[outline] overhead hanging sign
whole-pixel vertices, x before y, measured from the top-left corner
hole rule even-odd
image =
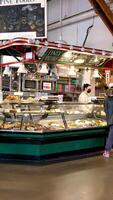
[[[38,38],[47,38],[47,0],[0,0],[0,40],[5,40],[14,38],[19,37]]]

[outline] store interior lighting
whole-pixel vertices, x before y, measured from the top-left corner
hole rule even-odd
[[[84,63],[84,59],[76,59],[74,62],[74,63],[79,64],[83,64]]]
[[[73,46],[71,44],[70,49],[71,50],[73,50]]]
[[[72,65],[69,69],[69,73],[68,71],[69,76],[75,76],[75,78],[77,74],[76,73],[74,65],[73,67]]]
[[[92,53],[95,54],[95,49],[92,49]]]
[[[96,64],[98,61],[98,59],[96,55],[94,61]]]
[[[43,74],[47,74],[48,72],[47,64],[45,63],[44,62],[41,66],[40,73]]]
[[[101,76],[100,77],[98,69],[95,69],[92,76],[94,78],[100,78]]]
[[[4,70],[3,75],[7,75],[10,76],[11,75],[11,71],[9,67],[7,65]]]
[[[26,74],[27,73],[27,69],[26,69],[24,64],[22,63],[20,63],[20,65],[17,71],[18,74]]]
[[[70,60],[72,56],[72,52],[71,51],[67,51],[66,54],[65,52],[63,56],[66,58],[70,58]]]
[[[102,55],[104,56],[106,54],[105,51],[102,51]]]

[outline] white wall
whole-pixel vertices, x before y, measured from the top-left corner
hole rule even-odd
[[[62,29],[58,27],[61,25],[57,23],[60,19],[60,0],[52,0],[48,2],[48,40],[52,41],[56,41],[59,40],[62,30],[63,40],[67,41],[67,43],[75,45],[80,45],[81,47],[83,43],[85,38],[87,29],[93,22],[93,15],[95,15],[94,21],[94,25],[89,34],[85,46],[93,48],[96,48],[108,50],[113,50],[112,44],[113,42],[113,38],[111,34],[100,18],[94,14],[94,12],[88,0],[62,0],[62,22],[64,22],[65,26],[62,26]],[[72,19],[76,21],[70,21],[71,19],[72,18],[66,19],[71,16],[71,18],[73,14],[74,15]],[[54,23],[52,27],[51,29],[51,26],[52,23]],[[67,25],[66,23],[67,20]]]

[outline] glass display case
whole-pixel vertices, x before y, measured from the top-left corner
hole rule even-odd
[[[107,126],[106,125],[105,115],[104,111],[103,104],[92,103],[88,104],[82,104],[75,102],[66,102],[60,103],[56,100],[45,100],[37,101],[31,98],[32,99],[25,100],[21,100],[17,98],[18,99],[12,100],[8,100],[8,99],[3,102],[0,103],[0,129],[11,130],[28,131],[32,131],[37,133],[39,132],[43,133],[44,132],[48,132],[60,130],[82,129],[88,128],[101,127]]]

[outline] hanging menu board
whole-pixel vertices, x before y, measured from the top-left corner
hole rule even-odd
[[[18,37],[39,38],[46,38],[47,36],[47,17],[46,8],[47,0],[0,0],[0,38],[1,40],[6,39],[10,39]]]

